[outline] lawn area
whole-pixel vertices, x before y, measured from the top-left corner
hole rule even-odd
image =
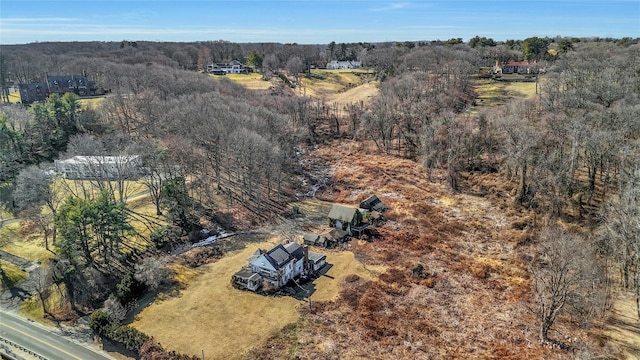
[[[37,240],[33,239],[29,239],[28,241],[16,241],[6,245],[2,247],[2,250],[25,259],[32,261],[38,260],[43,261],[46,259],[52,258],[54,255],[53,253],[45,249],[44,245],[41,244],[36,241],[41,239],[39,237]]]
[[[17,103],[21,102],[21,99],[19,91],[17,91],[9,94],[9,99],[10,103]]]
[[[146,191],[146,187],[141,182],[127,181],[125,185],[125,191],[128,198],[127,207],[139,214],[145,215],[149,219],[145,221],[142,217],[138,216],[131,220],[131,224],[142,237],[133,237],[127,245],[142,250],[149,245],[147,239],[151,232],[151,227],[165,224],[163,218],[157,218],[155,214],[155,207]],[[35,229],[25,232],[20,230],[20,222],[14,222],[0,228],[0,249],[33,262],[37,259],[43,261],[55,255],[44,248],[44,239],[40,231]],[[82,194],[85,188],[97,193],[97,190],[92,190],[91,183],[87,181],[77,181],[60,179],[55,187],[59,191],[65,191],[64,197],[71,193]],[[51,211],[44,206],[42,212],[46,214]]]
[[[96,108],[104,101],[104,97],[95,97],[91,98],[82,98],[78,100],[82,108]],[[20,92],[16,91],[9,94],[9,101],[12,103],[17,103],[21,102]]]
[[[18,221],[4,226],[0,230],[0,249],[14,255],[34,262],[36,259],[43,260],[50,258],[54,255],[45,249],[43,244],[43,240],[41,237],[32,235],[25,236],[20,234],[20,225]]]
[[[209,75],[215,79],[228,79],[232,81],[240,84],[250,89],[257,90],[264,90],[269,89],[273,84],[269,81],[262,80],[262,74],[258,73],[252,73],[250,74],[228,74],[223,76],[215,75]]]
[[[203,266],[197,272],[189,271],[185,275],[183,269],[179,272],[182,284],[189,284],[176,296],[161,296],[162,300],[157,300],[142,311],[131,325],[154,337],[166,348],[189,354],[200,354],[203,349],[207,358],[218,359],[237,359],[252,347],[261,344],[271,336],[277,333],[285,326],[298,320],[299,316],[296,307],[304,303],[291,297],[281,296],[264,296],[233,288],[230,281],[233,274],[247,264],[247,259],[259,248],[270,248],[278,242],[278,238],[274,237],[259,243],[252,243],[246,248],[229,253],[217,262]],[[351,252],[323,251],[327,256],[327,261],[333,265],[327,274],[314,282],[316,291],[312,297],[315,301],[331,299],[337,296],[339,285],[344,276],[354,273],[364,277],[369,275],[362,264],[356,260]]]
[[[79,102],[81,106],[81,109],[85,109],[89,108],[91,109],[95,109],[104,102],[105,97],[93,97],[89,98],[83,98],[79,99]]]
[[[311,251],[313,251],[327,254],[328,261],[332,266],[325,276],[322,276],[313,282],[316,290],[311,297],[311,301],[328,301],[335,300],[344,281],[342,280],[348,275],[355,274],[366,279],[372,279],[384,271],[384,267],[366,267],[356,259],[353,252],[336,250],[331,252],[321,248],[316,248]]]
[[[326,96],[340,92],[345,91],[350,88],[356,87],[362,84],[363,82],[360,75],[365,73],[357,73],[353,71],[335,70],[328,70],[314,69],[309,76],[301,76],[301,82],[305,89],[308,96],[321,97]]]
[[[0,260],[0,267],[2,270],[2,277],[0,280],[0,291],[11,287],[15,284],[27,278],[27,273],[19,268],[19,267],[6,261]]]
[[[0,209],[0,222],[5,221],[3,220],[11,219],[14,217],[13,214],[10,213],[6,211],[1,208]]]
[[[476,83],[476,91],[478,95],[479,102],[478,103],[479,106],[485,106],[502,105],[513,99],[520,98],[529,98],[536,95],[536,82],[515,82],[497,81],[489,79],[490,80],[478,80]]]
[[[98,194],[100,190],[95,185],[92,181],[84,180],[79,180],[59,179],[55,187],[56,190],[67,192],[61,196],[64,198],[69,195],[74,195],[83,198],[85,193],[93,194],[94,196]],[[124,196],[128,198],[137,196],[147,191],[148,189],[142,182],[136,181],[124,181],[123,191],[124,189]],[[117,185],[115,181],[107,185],[105,181],[105,185],[106,187],[110,186],[117,190]],[[116,199],[120,196],[116,190]]]
[[[341,105],[362,102],[368,102],[373,96],[377,95],[379,91],[378,87],[379,83],[373,79],[373,74],[364,70],[332,70],[314,69],[309,77],[301,77],[302,86],[298,89],[305,95],[323,99],[330,105],[335,104]]]

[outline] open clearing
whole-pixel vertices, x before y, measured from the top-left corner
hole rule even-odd
[[[385,214],[388,222],[377,229],[384,238],[370,242],[351,241],[351,250],[357,259],[369,269],[375,269],[373,278],[349,277],[339,284],[340,295],[332,301],[318,301],[316,311],[308,312],[304,306],[297,308],[303,315],[298,322],[251,352],[250,357],[275,358],[347,358],[351,359],[432,358],[490,358],[511,359],[534,358],[558,358],[558,353],[538,344],[536,323],[526,304],[530,287],[530,279],[521,258],[526,249],[517,245],[528,236],[528,231],[512,224],[529,216],[528,212],[506,207],[482,197],[450,192],[445,184],[439,183],[440,174],[436,174],[436,182],[428,182],[424,168],[410,160],[362,151],[360,145],[342,139],[313,150],[308,156],[313,161],[333,167],[331,186],[315,195],[323,200],[356,205],[374,192],[389,209]],[[420,264],[424,277],[416,277],[413,272]]]
[[[228,74],[223,76],[215,75],[210,75],[212,78],[222,80],[227,79],[240,84],[250,89],[255,90],[267,90],[273,85],[270,81],[266,81],[262,79],[262,74],[258,73],[253,73],[249,74]]]
[[[104,101],[105,97],[104,96],[100,96],[98,97],[80,98],[79,101],[79,105],[80,103],[82,109],[97,109]]]
[[[374,80],[374,74],[366,70],[331,70],[313,69],[310,76],[300,76],[301,85],[295,89],[295,93],[300,96],[307,96],[321,99],[331,106],[336,104],[342,106],[353,103],[368,103],[372,97],[378,94],[379,90],[379,85],[378,81]],[[223,76],[210,75],[213,79],[222,80],[226,79],[235,82],[253,90],[266,90],[282,81],[277,77],[273,77],[272,81],[266,81],[262,79],[262,74],[256,73],[250,74],[230,74]]]
[[[478,105],[483,106],[488,106],[503,105],[508,102],[515,99],[529,98],[536,95],[536,88],[537,84],[534,82],[513,82],[489,80],[478,80],[476,83],[476,91],[478,95]]]
[[[322,99],[330,105],[336,104],[343,105],[352,103],[369,102],[372,96],[378,95],[378,82],[374,80],[374,75],[366,70],[327,70],[313,69],[310,77],[301,77],[302,86],[298,92],[302,91],[304,95]]]
[[[262,242],[249,244],[246,248],[229,253],[217,262],[205,265],[187,275],[183,281],[189,286],[175,294],[161,294],[157,300],[139,313],[132,325],[155,338],[166,348],[188,354],[200,354],[204,349],[205,357],[211,359],[221,359],[238,358],[255,345],[259,345],[278,332],[285,326],[298,320],[299,314],[296,308],[306,303],[287,296],[264,296],[236,289],[231,284],[231,276],[247,263],[247,259],[259,248],[268,249],[281,241],[280,237],[272,237]],[[332,266],[326,274],[314,282],[316,291],[311,298],[313,302],[334,299],[338,292],[340,283],[347,274],[357,274],[362,277],[372,277],[369,273],[350,251],[315,249],[327,254],[327,260]],[[239,241],[233,237],[223,241]]]
[[[39,260],[44,261],[54,256],[54,253],[45,249],[43,234],[36,228],[21,228],[21,221],[10,222],[0,228],[0,249],[12,254],[31,261]],[[130,209],[153,219],[159,223],[164,224],[163,220],[155,219],[155,208],[151,202],[144,184],[134,181],[125,181],[125,195],[128,199]],[[98,192],[89,181],[77,181],[61,179],[53,186],[57,191],[64,192],[61,199],[72,193],[81,194],[86,190],[96,196]],[[130,222],[139,234],[146,238],[150,233],[150,227],[138,217]],[[141,238],[137,238],[127,245],[141,249],[149,244]],[[50,211],[47,207],[43,207],[42,213],[47,215]],[[56,246],[51,246],[54,251]]]
[[[6,284],[12,285],[26,279],[27,273],[19,268],[19,267],[6,261],[0,260],[0,267],[2,271],[2,281],[0,281],[0,290],[4,290],[6,288]]]
[[[21,101],[21,99],[19,91],[16,91],[9,94],[9,102],[12,103],[20,103]]]
[[[37,259],[44,261],[46,259],[50,258],[54,255],[52,252],[45,250],[43,237],[38,234],[21,234],[19,221],[1,227],[0,230],[0,249],[14,255],[34,262]]]

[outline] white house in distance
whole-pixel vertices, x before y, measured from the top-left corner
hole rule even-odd
[[[290,281],[304,275],[310,275],[323,267],[326,263],[326,256],[322,254],[312,252],[308,250],[308,247],[303,247],[297,243],[294,242],[283,245],[279,244],[267,252],[259,248],[248,260],[248,266],[243,268],[238,272],[234,274],[232,280],[235,285],[239,287],[254,291],[267,284],[276,289],[285,285]]]
[[[362,67],[362,63],[359,61],[341,61],[333,60],[328,63],[327,64],[326,68],[331,70],[338,69],[357,69]]]
[[[141,158],[137,155],[128,155],[124,156],[77,156],[64,160],[54,160],[55,170],[64,177],[68,179],[83,180],[117,180],[122,179],[135,178],[139,175],[142,164]]]
[[[220,64],[211,63],[207,67],[207,72],[215,75],[236,74],[248,74],[253,72],[252,68],[247,66],[236,60],[234,60],[228,63]]]

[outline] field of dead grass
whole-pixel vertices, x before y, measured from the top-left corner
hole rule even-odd
[[[382,240],[351,242],[351,250],[357,259],[369,268],[378,266],[381,271],[375,277],[348,276],[343,279],[339,297],[331,301],[317,302],[314,312],[300,306],[301,320],[270,339],[263,346],[252,351],[248,358],[341,358],[360,359],[419,358],[511,359],[534,358],[561,359],[567,354],[541,346],[538,342],[536,321],[527,306],[531,285],[527,269],[521,258],[527,254],[520,244],[529,236],[527,226],[513,225],[530,214],[503,209],[484,198],[458,193],[450,193],[445,184],[428,182],[423,168],[412,161],[383,155],[360,152],[357,147],[343,140],[313,151],[309,156],[319,162],[332,165],[335,169],[331,187],[316,195],[321,199],[355,205],[374,192],[389,208],[385,215],[389,221],[377,230],[384,236]]]
[[[371,97],[377,95],[378,91],[378,82],[373,80],[373,74],[365,71],[351,70],[324,70],[316,69],[312,71],[311,76],[301,78],[302,86],[305,95],[325,100],[330,105],[336,104],[345,105],[350,103],[369,102]]]
[[[263,80],[262,78],[262,74],[258,73],[252,73],[250,74],[228,74],[223,76],[211,75],[210,76],[215,79],[227,79],[240,84],[250,89],[255,90],[267,90],[273,85],[272,82]]]
[[[478,106],[484,106],[503,105],[509,101],[515,99],[529,98],[535,96],[536,92],[536,82],[513,82],[497,81],[488,79],[490,80],[477,80],[476,83],[475,88],[478,95]]]
[[[622,294],[614,303],[613,311],[610,317],[607,321],[602,335],[603,345],[609,347],[612,355],[619,359],[624,359],[631,360],[640,358],[640,324],[636,312],[635,300],[632,294]]]
[[[302,76],[300,79],[301,84],[296,88],[294,93],[300,96],[306,96],[324,100],[330,106],[334,105],[343,106],[353,103],[368,103],[372,97],[378,94],[379,90],[379,84],[374,78],[374,74],[370,71],[361,69],[349,70],[335,70],[313,69],[310,76]],[[223,76],[219,76],[211,75],[211,77],[218,80],[227,79],[254,90],[267,90],[281,81],[276,77],[269,81],[262,80],[262,74],[256,73],[251,74],[230,74]]]
[[[12,103],[17,103],[21,102],[21,97],[19,91],[16,91],[9,94],[9,102]]]
[[[81,109],[97,109],[104,101],[105,97],[101,96],[102,97],[97,97],[85,98],[79,99],[79,104],[81,105]]]
[[[245,352],[277,334],[287,325],[296,322],[299,318],[299,312],[295,309],[305,303],[288,296],[268,297],[233,288],[230,281],[233,274],[247,264],[247,260],[257,248],[269,248],[281,241],[280,237],[265,234],[259,236],[262,240],[251,239],[246,247],[228,253],[218,261],[203,266],[194,271],[178,265],[173,266],[182,288],[178,293],[161,294],[158,299],[139,313],[132,325],[155,338],[166,348],[189,354],[200,354],[204,348],[205,358],[216,359],[234,359],[242,357]],[[327,274],[314,282],[316,291],[311,298],[313,302],[333,299],[338,295],[339,285],[348,274],[356,274],[365,278],[370,277],[369,273],[354,257],[352,252],[335,250],[327,253],[327,261],[333,265]],[[229,238],[223,242],[246,242],[240,237]],[[223,244],[234,249],[234,244]]]
[[[104,97],[95,97],[93,98],[87,98],[79,99],[79,102],[82,108],[95,108],[101,104],[104,100]],[[9,94],[9,99],[10,103],[18,103],[22,100],[21,99],[19,91],[17,91]]]
[[[21,222],[14,222],[0,228],[0,249],[31,261],[38,259],[43,261],[53,256],[53,253],[45,249],[43,235],[35,228],[21,228]],[[151,202],[144,185],[138,182],[127,182],[125,189],[125,196],[129,197],[128,202],[129,208],[152,219],[155,222],[162,224],[163,220],[155,218],[155,208]],[[149,245],[143,238],[147,238],[151,231],[150,224],[138,217],[132,221],[132,225],[142,237],[136,239],[128,245],[135,248],[142,249]],[[68,193],[76,193],[81,194],[83,190],[83,186],[87,189],[92,189],[91,183],[87,182],[64,180],[58,180],[61,182],[56,186],[56,190],[65,192],[64,197]],[[43,206],[43,213],[48,213],[49,209]],[[97,194],[97,190],[93,189],[92,191]]]
[[[44,261],[54,255],[52,252],[46,250],[44,246],[44,241],[43,237],[35,233],[26,233],[20,229],[20,223],[16,222],[8,225],[3,226],[0,230],[0,249],[14,255],[34,262],[37,259]]]
[[[2,271],[2,278],[0,282],[0,290],[3,290],[21,281],[26,279],[27,273],[19,268],[20,267],[0,259],[0,267]]]

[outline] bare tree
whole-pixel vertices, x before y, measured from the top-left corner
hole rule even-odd
[[[155,290],[168,281],[171,275],[171,270],[166,266],[162,260],[154,257],[145,257],[141,262],[135,265],[135,271],[134,278],[149,287],[150,289]]]
[[[265,79],[269,79],[280,67],[280,62],[275,54],[268,54],[270,55],[266,55],[263,61],[263,69],[264,67],[263,77],[265,77]]]
[[[34,283],[34,288],[41,302],[45,315],[49,316],[53,316],[50,310],[48,302],[53,282],[51,272],[49,266],[39,266],[29,273],[29,279]]]
[[[620,275],[624,288],[633,288],[635,294],[637,315],[640,319],[640,186],[640,169],[636,169],[631,175],[630,179],[626,182],[617,198],[612,199],[605,204],[602,210],[603,218],[603,230],[605,241],[605,245],[609,253],[619,265]]]
[[[506,110],[506,114],[500,119],[498,125],[504,135],[503,150],[508,160],[508,165],[514,169],[519,178],[519,183],[517,193],[515,199],[516,203],[522,203],[528,198],[528,172],[534,156],[537,143],[540,137],[534,123],[535,117],[535,107],[533,103],[524,101],[511,104]]]
[[[596,261],[591,245],[579,234],[569,232],[559,227],[551,227],[544,230],[540,237],[540,252],[531,270],[533,275],[536,307],[535,312],[540,323],[539,335],[541,342],[556,344],[565,349],[569,349],[568,345],[549,337],[549,332],[558,318],[572,306],[577,305],[581,298],[585,297],[589,288],[588,283],[592,279],[590,269]]]
[[[299,80],[299,75],[300,73],[305,71],[305,67],[304,63],[300,57],[298,56],[293,56],[286,62],[286,66],[285,67],[288,72],[293,76],[294,76],[296,80],[296,84],[298,84]]]
[[[30,220],[41,227],[45,236],[45,249],[49,249],[48,237],[49,231],[52,236],[52,241],[55,245],[56,239],[56,228],[51,226],[52,221],[62,200],[59,181],[58,183],[49,168],[32,165],[21,170],[16,179],[16,187],[13,194],[14,199],[20,210],[24,210],[23,214]],[[51,212],[51,216],[42,213],[42,209],[43,204]]]
[[[156,208],[156,215],[162,215],[161,207],[162,199],[162,191],[165,180],[173,177],[176,167],[169,163],[169,149],[165,147],[160,146],[159,142],[152,139],[146,139],[140,141],[135,147],[135,151],[142,157],[143,165],[143,169],[141,173],[140,182],[144,183],[148,190],[152,201]]]
[[[111,295],[107,299],[104,304],[103,308],[105,312],[114,323],[121,324],[124,320],[127,314],[127,310],[120,302],[115,296]]]

